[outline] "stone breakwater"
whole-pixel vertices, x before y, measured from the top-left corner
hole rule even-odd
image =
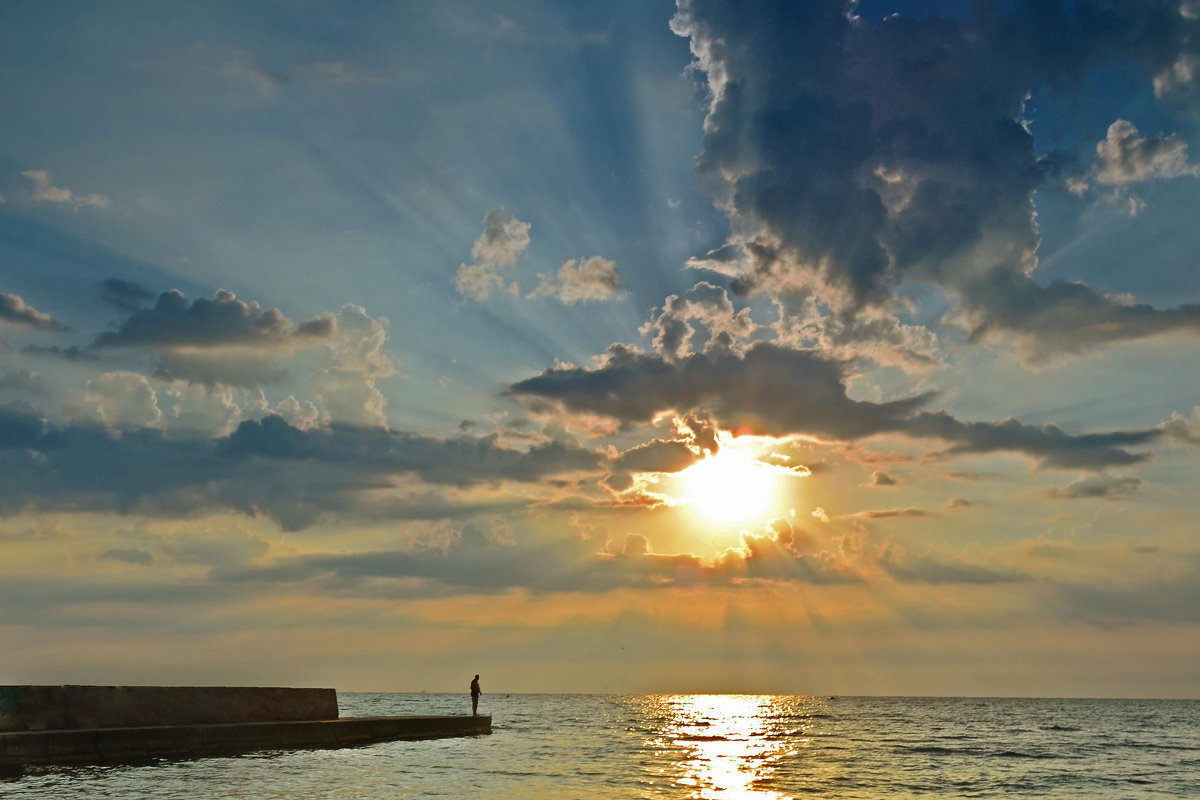
[[[491,716],[422,716],[339,718],[335,690],[245,687],[186,687],[0,686],[0,768],[9,771],[32,765],[79,764],[227,755],[271,749],[341,748],[402,739],[426,739],[491,733]]]

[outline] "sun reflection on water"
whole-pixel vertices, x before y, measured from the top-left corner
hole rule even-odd
[[[663,776],[696,798],[749,798],[760,800],[785,797],[772,788],[777,764],[806,745],[805,729],[780,727],[779,722],[791,716],[779,705],[783,698],[768,696],[724,695],[683,695],[660,698],[667,719],[658,745],[670,759],[670,775]]]

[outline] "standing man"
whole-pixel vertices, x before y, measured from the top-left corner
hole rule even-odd
[[[479,683],[479,675],[476,674],[470,685],[470,689],[472,705],[472,712],[473,716],[477,716],[477,709],[479,697],[481,695],[481,691]]]

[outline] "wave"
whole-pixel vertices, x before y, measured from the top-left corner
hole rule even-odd
[[[898,746],[897,751],[919,754],[943,756],[1026,759],[1040,760],[1061,758],[1060,754],[1032,752],[1017,750],[993,750],[971,747],[951,747],[935,745]]]

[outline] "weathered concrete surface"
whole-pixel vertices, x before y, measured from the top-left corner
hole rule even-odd
[[[236,754],[261,750],[353,747],[384,741],[426,739],[491,734],[491,716],[475,716],[425,716],[348,718],[311,721],[266,722],[25,731],[0,733],[0,771],[20,770],[24,766],[138,761],[151,758],[182,758]]]
[[[335,689],[262,687],[126,686],[92,686],[82,685],[48,686],[25,685],[21,686],[0,686],[0,731],[24,731],[124,727],[337,719],[338,715]]]

